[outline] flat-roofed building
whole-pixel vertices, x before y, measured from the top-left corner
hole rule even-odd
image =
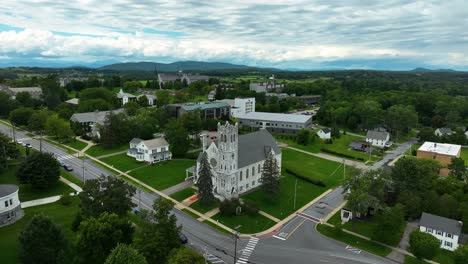
[[[429,142],[425,142],[417,151],[417,158],[422,158],[438,160],[442,167],[440,171],[440,175],[445,176],[449,175],[449,171],[447,167],[451,162],[452,158],[456,157],[460,157],[461,151],[461,145],[450,144],[442,143]]]
[[[203,120],[210,119],[230,119],[230,104],[223,102],[201,102],[199,103],[172,104],[167,105],[167,107],[172,116],[178,118],[186,113],[195,111],[199,110]]]
[[[238,115],[237,117],[242,127],[259,128],[266,129],[271,132],[276,133],[286,133],[293,134],[297,133],[301,129],[310,127],[312,123],[312,116],[308,115],[287,114],[279,113],[255,112],[250,112],[250,113]]]

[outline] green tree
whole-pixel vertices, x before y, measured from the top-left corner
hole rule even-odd
[[[297,144],[306,145],[309,143],[310,137],[310,131],[307,129],[302,128],[298,133],[296,137],[296,142]]]
[[[46,123],[50,113],[46,110],[41,110],[39,111],[35,111],[31,116],[29,119],[28,124],[28,128],[33,131],[37,132],[44,131],[45,129]]]
[[[397,201],[403,205],[404,207],[405,214],[407,217],[414,218],[418,218],[421,214],[423,210],[422,198],[421,197],[418,193],[414,193],[410,191],[405,191],[399,192]]]
[[[202,264],[206,263],[204,257],[197,252],[191,249],[184,247],[182,247],[173,251],[172,251],[170,256],[168,259],[167,264]]]
[[[212,204],[214,200],[213,189],[212,179],[213,177],[211,169],[211,167],[208,160],[208,156],[206,152],[204,152],[201,159],[200,164],[200,168],[198,172],[198,181],[197,179],[198,195],[199,193],[201,203],[208,205]]]
[[[17,176],[20,183],[27,184],[31,184],[33,188],[38,189],[45,189],[50,187],[54,185],[58,182],[60,174],[60,167],[57,161],[50,153],[33,152],[21,163],[17,172]]]
[[[102,99],[96,99],[82,100],[81,97],[79,103],[78,108],[78,112],[89,112],[100,111],[104,111],[112,109],[112,105],[110,101],[106,101]]]
[[[124,244],[118,244],[111,252],[104,262],[104,264],[147,264],[145,257],[132,247],[128,245]]]
[[[140,107],[140,106],[137,102],[131,101],[129,102],[127,102],[124,106],[124,108],[126,112],[129,116],[133,116],[137,114],[138,110]]]
[[[392,245],[396,243],[401,239],[400,235],[402,230],[405,223],[403,206],[400,203],[391,208],[385,208],[382,213],[377,216],[377,224],[373,231],[372,235],[372,239],[375,240]]]
[[[418,119],[418,115],[413,106],[403,105],[394,105],[387,109],[386,119],[386,123],[388,127],[392,134],[398,138],[402,135],[408,133],[411,128],[416,126]]]
[[[280,191],[280,187],[279,183],[280,177],[280,172],[278,162],[272,151],[270,152],[267,157],[263,165],[261,178],[259,179],[262,184],[262,188],[264,189],[266,197],[272,201],[274,201],[278,198]]]
[[[436,209],[436,213],[437,215],[449,218],[454,219],[458,218],[459,214],[459,208],[457,200],[452,196],[449,194],[445,194],[441,196],[440,196],[435,207]]]
[[[167,124],[166,129],[166,137],[170,144],[170,149],[172,153],[175,157],[184,157],[190,146],[188,137],[188,133],[187,129],[183,125],[183,123],[173,119]]]
[[[415,230],[410,234],[409,241],[409,251],[414,254],[416,258],[421,259],[432,259],[438,252],[440,243],[438,239],[431,235],[426,233],[420,232],[419,230]]]
[[[380,121],[379,118],[382,114],[383,111],[381,105],[376,101],[367,99],[369,100],[359,101],[358,101],[354,111],[360,117],[363,128],[368,129],[375,127],[378,123]]]
[[[130,127],[131,123],[128,117],[124,113],[115,114],[111,112],[107,117],[103,125],[99,127],[100,135],[100,141],[104,147],[108,148],[112,148],[119,145],[124,144],[128,144],[128,142],[132,136],[131,132],[132,128]]]
[[[21,232],[19,236],[19,252],[21,263],[47,264],[60,263],[67,263],[66,257],[68,249],[68,242],[59,226],[53,222],[50,217],[40,214],[34,216]]]
[[[400,159],[396,162],[391,174],[393,180],[395,184],[400,191],[406,190],[420,193],[432,189],[433,184],[434,180],[438,177],[439,169],[439,165],[437,161],[426,159],[419,159],[411,157],[405,157]]]
[[[172,250],[180,246],[179,235],[180,229],[177,225],[177,220],[175,215],[170,213],[172,205],[169,201],[162,198],[159,198],[155,200],[153,207],[154,212],[148,212],[140,225],[140,227],[137,231],[134,244],[136,249],[145,256],[146,260],[150,263],[165,263],[168,256]]]
[[[18,108],[10,112],[9,119],[11,123],[17,126],[27,126],[28,124],[29,119],[30,119],[34,112],[34,110],[30,108]]]
[[[78,234],[76,245],[77,255],[81,263],[103,263],[106,258],[114,247],[118,246],[118,243],[129,244],[132,242],[132,237],[134,230],[131,223],[127,219],[126,217],[121,217],[115,214],[110,214],[105,212],[97,218],[90,217],[81,222]]]
[[[466,169],[464,160],[461,158],[456,157],[452,158],[451,163],[448,165],[448,169],[450,170],[450,175],[455,177],[459,180],[464,181],[466,180],[467,173],[467,169]]]
[[[3,91],[0,91],[0,116],[4,117],[8,117],[11,111],[16,108],[19,107],[19,103],[15,100],[10,99],[10,95]]]
[[[8,160],[11,159],[15,159],[19,157],[19,151],[14,142],[7,136],[2,133],[0,133],[0,172],[8,167]]]
[[[141,96],[137,98],[137,102],[140,107],[147,107],[149,106],[149,102],[147,97],[145,96]]]
[[[183,125],[192,136],[197,136],[202,128],[202,122],[201,115],[199,110],[195,111],[189,112],[183,115],[182,117],[182,121]]]
[[[96,217],[105,212],[116,214],[121,217],[126,215],[135,205],[130,198],[136,193],[136,188],[128,184],[122,180],[111,176],[102,176],[97,179],[87,180],[83,186],[83,190],[79,195],[81,203],[80,204],[81,213],[85,216],[90,217]]]
[[[138,81],[128,81],[123,83],[123,90],[128,93],[133,93],[137,92],[138,88],[142,87],[141,86],[141,83]]]
[[[45,125],[46,133],[55,137],[56,139],[61,140],[67,140],[74,136],[73,132],[70,127],[70,123],[60,118],[56,114],[49,117]]]
[[[170,101],[169,95],[169,91],[165,90],[158,90],[157,92],[156,90],[156,95],[157,99],[156,103],[158,107],[161,107],[167,105]]]
[[[15,98],[23,107],[27,107],[32,108],[35,106],[35,100],[31,97],[30,93],[26,92],[20,92],[16,94]]]
[[[48,76],[42,79],[40,85],[42,89],[45,104],[46,104],[49,109],[53,110],[59,105],[62,100],[66,98],[66,94],[65,90],[61,87],[57,81],[56,77],[58,77],[55,75],[48,75]]]
[[[454,251],[453,256],[454,264],[466,264],[468,259],[468,245],[459,245],[459,247]]]

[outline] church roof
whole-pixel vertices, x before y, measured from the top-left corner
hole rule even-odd
[[[281,151],[273,136],[266,130],[261,130],[255,132],[239,136],[238,157],[238,169],[254,163],[264,160],[267,156],[270,150],[273,149],[274,153],[277,154],[281,153]]]

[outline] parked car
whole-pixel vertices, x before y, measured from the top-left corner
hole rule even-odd
[[[186,244],[188,242],[188,238],[181,232],[179,232],[179,239],[181,244]]]
[[[65,167],[66,166],[64,162],[60,160],[58,160],[60,167]]]
[[[25,143],[21,141],[17,141],[17,145],[18,144],[22,146],[25,146]]]
[[[25,146],[27,148],[32,148],[32,145],[30,143],[26,143]]]
[[[64,167],[63,168],[67,171],[73,171],[73,168],[70,166],[66,164],[62,166]]]

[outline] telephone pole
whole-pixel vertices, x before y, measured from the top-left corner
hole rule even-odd
[[[296,208],[296,204],[297,190],[297,183],[298,181],[296,176],[295,184],[294,197],[294,208],[293,206],[294,210]]]
[[[82,159],[82,175],[83,183],[85,183],[85,161],[84,157],[85,157],[83,154]]]

